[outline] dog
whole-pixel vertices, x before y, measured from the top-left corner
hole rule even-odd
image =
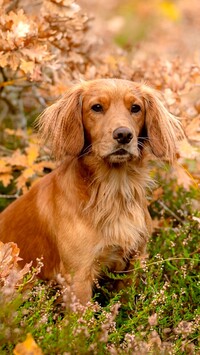
[[[106,267],[112,271],[123,271],[128,269],[130,262],[136,255],[142,257],[145,253],[146,245],[152,229],[151,220],[147,207],[146,192],[150,182],[149,169],[149,155],[174,163],[177,152],[176,142],[183,134],[180,122],[164,106],[158,92],[145,84],[119,79],[97,79],[76,84],[69,89],[63,97],[44,111],[39,118],[39,130],[43,139],[49,142],[54,156],[60,163],[56,169],[44,177],[25,194],[20,197],[0,214],[0,239],[4,242],[16,242],[20,249],[21,265],[42,257],[44,264],[40,276],[44,279],[54,279],[61,274],[69,288],[84,306],[91,298],[95,281],[100,277],[102,268]]]

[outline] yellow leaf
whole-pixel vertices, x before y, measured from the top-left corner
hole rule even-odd
[[[12,170],[10,166],[8,166],[6,161],[2,159],[0,159],[0,173],[11,173]]]
[[[179,20],[181,16],[180,17],[180,12],[177,6],[171,1],[162,1],[160,5],[159,6],[163,15],[173,21],[175,21]]]
[[[15,129],[5,128],[4,131],[6,134],[19,137],[22,138],[20,137],[25,137],[25,132],[21,129],[20,128],[13,130]]]
[[[15,130],[7,128],[5,128],[4,131],[6,133],[9,135],[15,135]]]
[[[22,172],[23,177],[26,179],[30,178],[31,177],[35,174],[35,172],[31,167],[26,169]]]
[[[26,185],[27,180],[26,177],[25,177],[22,175],[20,175],[16,180],[16,185],[17,189],[22,189],[23,193],[25,193],[28,189]]]
[[[8,157],[7,160],[12,166],[17,166],[17,167],[21,166],[22,167],[26,167],[27,165],[27,157],[23,154],[21,153],[19,149],[18,149],[13,153],[12,157]]]
[[[7,173],[2,173],[4,174],[0,174],[0,180],[5,188],[6,187],[10,184],[10,183],[13,178],[13,176],[11,174]]]
[[[43,161],[41,162],[40,162],[33,164],[33,168],[35,172],[39,173],[43,173],[43,172],[45,168],[53,170],[56,167],[54,162],[50,161]]]
[[[17,344],[13,352],[14,355],[41,355],[43,354],[41,348],[38,346],[30,333],[28,333],[26,338],[24,342],[20,343]]]
[[[12,86],[16,84],[20,84],[20,82],[26,81],[26,77],[20,77],[22,78],[18,78],[11,80],[3,82],[0,83],[0,87]],[[4,66],[2,65],[1,64],[1,58],[0,60],[0,66]],[[1,51],[0,54],[1,56]]]
[[[8,166],[6,161],[2,159],[0,159],[0,180],[4,186],[5,187],[7,187],[13,178],[12,174],[12,170],[11,166]]]
[[[28,165],[31,166],[35,161],[39,154],[39,146],[35,145],[36,144],[31,144],[30,146],[26,148],[27,157]]]

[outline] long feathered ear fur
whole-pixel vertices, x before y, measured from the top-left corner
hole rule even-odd
[[[145,121],[147,133],[148,138],[151,149],[155,156],[159,157],[162,159],[168,159],[172,163],[176,159],[177,149],[177,141],[182,139],[185,137],[180,121],[165,108],[162,102],[159,97],[159,93],[155,90],[143,84],[142,88],[146,109],[146,119]]]
[[[54,104],[49,107],[39,116],[37,124],[41,138],[45,142],[49,142],[53,155],[57,159],[62,159],[65,155],[77,156],[81,151],[84,145],[84,133],[82,121],[82,112],[81,97],[82,89],[81,85],[75,85],[59,100]]]

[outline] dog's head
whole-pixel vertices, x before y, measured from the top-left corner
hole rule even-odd
[[[122,164],[130,160],[140,159],[141,155],[141,150],[148,144],[155,156],[173,161],[176,155],[176,142],[179,137],[183,136],[182,128],[179,122],[163,105],[159,97],[158,92],[143,84],[135,83],[127,80],[115,79],[99,79],[78,84],[74,86],[58,101],[53,105],[46,109],[40,118],[40,129],[45,139],[50,139],[54,155],[59,159],[66,155],[78,156],[82,154],[87,154],[91,153],[97,157],[110,163]]]

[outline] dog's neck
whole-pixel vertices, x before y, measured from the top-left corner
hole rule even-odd
[[[142,159],[135,160],[131,160],[121,164],[110,164],[102,159],[94,156],[91,154],[78,159],[78,169],[81,174],[83,179],[87,181],[89,196],[93,190],[98,190],[98,195],[100,190],[105,184],[105,191],[102,192],[104,196],[108,195],[110,199],[113,194],[115,198],[118,193],[124,201],[135,200],[139,201],[144,198],[146,192],[146,188],[150,186],[152,182],[152,180],[149,175],[149,170],[147,160],[150,160],[145,157]]]

